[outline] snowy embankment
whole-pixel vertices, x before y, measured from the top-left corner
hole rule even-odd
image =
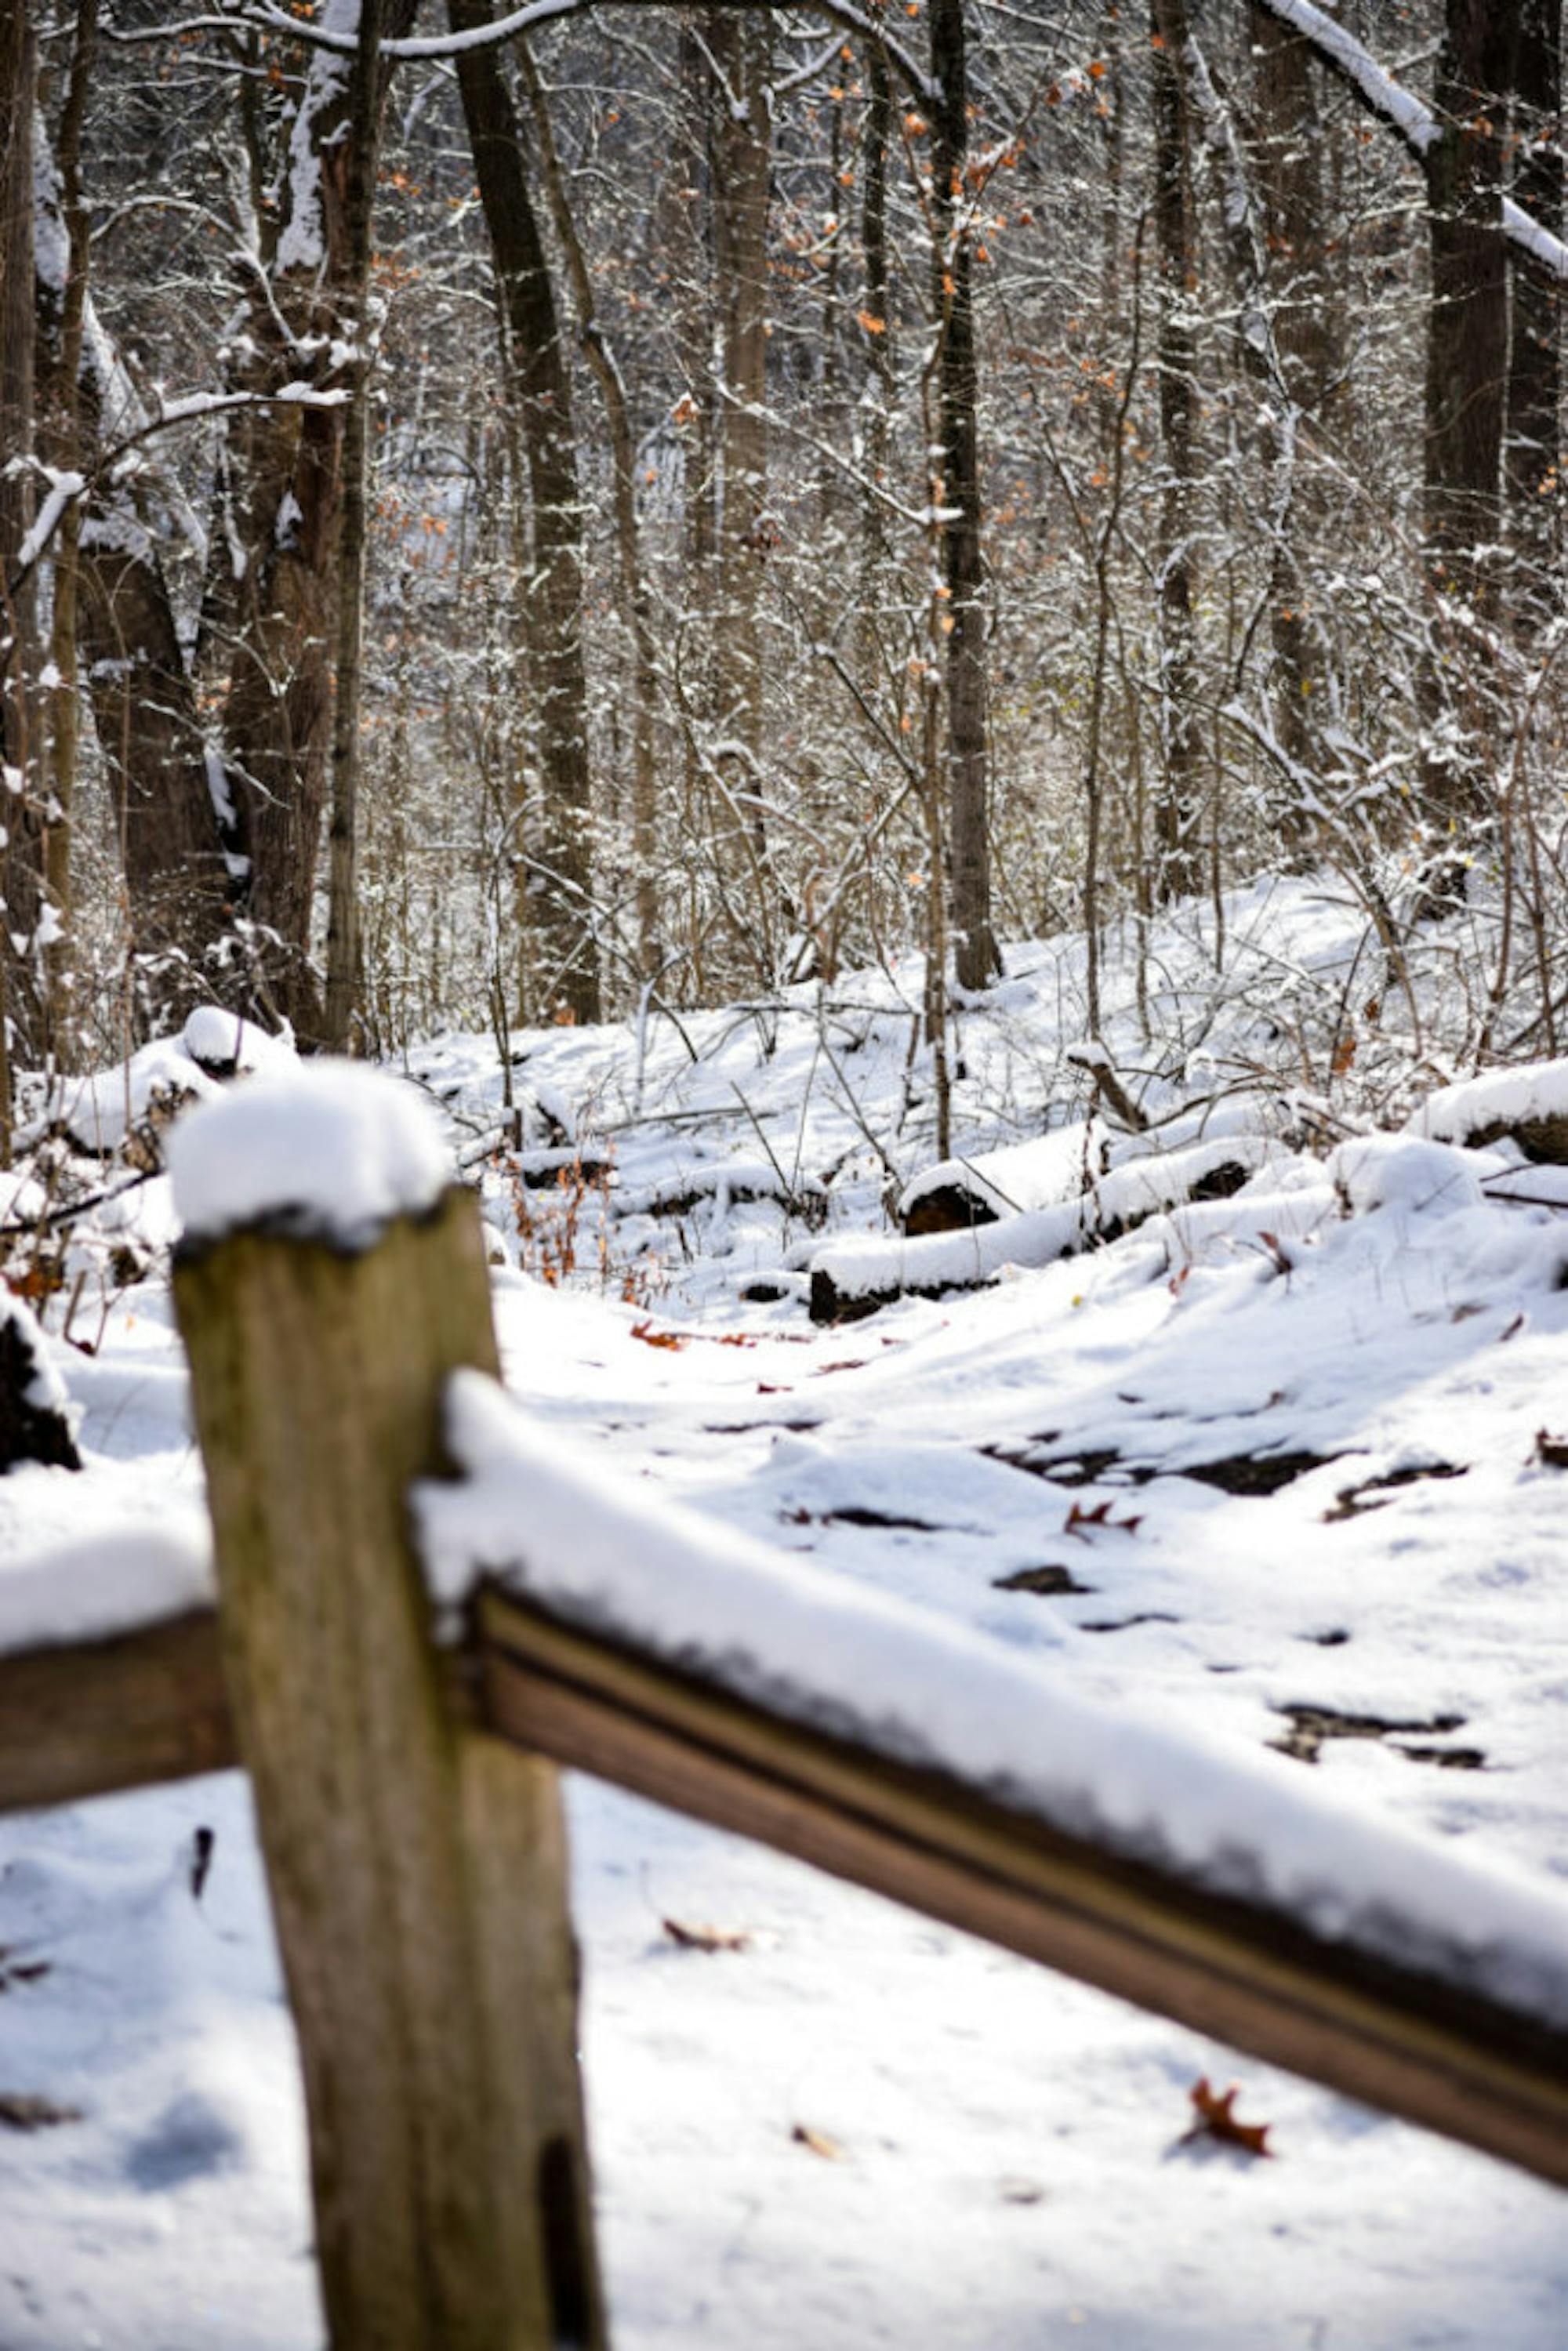
[[[1110,1141],[1124,1165],[1240,1102],[1273,1155],[1230,1197],[1166,1207],[1121,1238],[936,1300],[904,1296],[848,1330],[810,1327],[798,1295],[820,1250],[876,1237],[904,1190],[936,1165],[916,974],[860,975],[835,991],[634,1029],[529,1034],[508,1078],[482,1039],[438,1039],[413,1058],[484,1196],[507,1384],[538,1427],[585,1446],[600,1476],[792,1554],[860,1597],[912,1603],[1124,1725],[1130,1754],[1202,1747],[1248,1788],[1324,1789],[1376,1838],[1435,1832],[1456,1864],[1559,1893],[1568,1808],[1562,1529],[1568,1468],[1568,1184],[1489,1116],[1448,1134],[1398,1132],[1458,1067],[1413,1069],[1392,1012],[1356,1011],[1350,1081],[1343,1008],[1364,999],[1366,950],[1358,921],[1309,883],[1260,888],[1229,903],[1224,1002],[1206,935],[1159,934],[1145,1045],[1129,971],[1114,973],[1104,1038],[1150,1128]],[[1562,2351],[1568,2294],[1560,2197],[1492,2164],[1249,2064],[1239,2112],[1270,2126],[1271,2162],[1187,2132],[1192,2084],[1236,2069],[1213,2045],[783,1862],[584,1782],[570,1791],[590,2096],[612,2302],[622,2351],[948,2340],[1010,2351],[1059,2334],[1104,2351],[1249,2351],[1354,2342],[1359,2351]],[[0,2137],[0,2339],[13,2351],[82,2343],[282,2351],[318,2339],[296,2078],[242,1782],[230,1778],[3,1825],[0,2092],[35,2095],[71,2119]],[[166,1180],[74,1161],[32,1176],[57,1207],[106,1187],[117,1199],[64,1225],[43,1321],[77,1409],[85,1473],[25,1465],[0,1480],[3,1574],[66,1543],[87,1546],[199,1522],[183,1379],[157,1270],[174,1225]],[[1076,948],[1011,949],[1009,980],[965,1016],[953,1141],[966,1162],[1090,1120]],[[747,1200],[724,1170],[772,1168],[775,1197]],[[1070,1204],[1030,1199],[1002,1175],[997,1218]],[[530,1187],[522,1161],[550,1150],[567,1182]],[[828,1197],[825,1230],[789,1205],[810,1184]],[[1532,1081],[1527,1109],[1557,1115],[1556,1074]],[[195,1831],[216,1832],[198,1899]]]
[[[867,1593],[685,1512],[605,1485],[595,1462],[535,1433],[495,1384],[476,1373],[457,1376],[448,1404],[449,1448],[462,1477],[422,1489],[415,1505],[436,1605],[451,1617],[485,1576],[633,1647],[893,1756],[931,1765],[1073,1834],[1454,1980],[1562,2023],[1568,2021],[1568,1895],[1355,1817],[1266,1753],[1241,1765],[1201,1733],[1135,1727],[1002,1647],[887,1594]],[[345,1062],[283,1065],[198,1107],[170,1130],[165,1155],[187,1247],[250,1228],[287,1231],[343,1249],[371,1249],[392,1217],[426,1215],[454,1175],[434,1112],[403,1081]],[[1284,1155],[1245,1132],[1134,1156],[1089,1180],[1077,1200],[896,1249],[904,1290],[925,1287],[910,1269],[1010,1240],[1015,1266],[1019,1227],[1052,1258],[1138,1225],[1168,1254],[1179,1232],[1166,1213],[1222,1168],[1237,1179],[1228,1207],[1205,1220],[1204,1243],[1259,1231],[1282,1261],[1286,1246],[1261,1217],[1317,1242],[1331,1202],[1343,1218],[1393,1211],[1442,1218],[1455,1268],[1496,1252],[1484,1182],[1511,1169],[1509,1158],[1413,1137],[1372,1136],[1339,1147],[1291,1197],[1249,1173]],[[114,1574],[91,1552],[0,1581],[0,1653],[150,1625],[212,1598],[211,1565],[200,1545],[142,1535],[120,1545]],[[1535,1120],[1568,1082],[1542,1070],[1450,1089],[1411,1123],[1457,1134]],[[1543,1217],[1531,1224],[1538,1279],[1559,1284],[1568,1263],[1564,1237]],[[1040,1180],[1026,1146],[967,1165],[971,1177]],[[903,1208],[956,1183],[966,1164],[950,1162],[906,1190]],[[1092,1158],[1089,1129],[1069,1153],[1047,1138],[1054,1180]],[[742,1167],[733,1186],[767,1197],[766,1171]],[[32,1379],[57,1412],[66,1392],[40,1370]]]

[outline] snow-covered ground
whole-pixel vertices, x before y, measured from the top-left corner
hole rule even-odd
[[[1146,1048],[1125,972],[1103,1037],[1154,1131],[1111,1146],[1122,1163],[1227,1130],[1257,1142],[1239,1193],[1159,1211],[1124,1237],[835,1327],[807,1319],[810,1263],[887,1233],[884,1207],[937,1158],[915,973],[864,976],[772,1006],[519,1040],[515,1120],[484,1039],[437,1039],[412,1059],[486,1197],[507,1382],[535,1420],[662,1497],[1004,1643],[1145,1731],[1200,1732],[1234,1757],[1536,1872],[1568,1876],[1568,1618],[1561,1530],[1568,1470],[1568,1182],[1490,1133],[1568,1109],[1560,1071],[1424,1112],[1455,1068],[1397,1023],[1347,910],[1296,882],[1234,899],[1223,991],[1196,932],[1155,942]],[[1558,2350],[1568,2338],[1568,2235],[1557,2193],[790,1864],[586,1782],[571,1783],[575,1899],[586,1962],[585,2056],[611,2307],[622,2348],[950,2344],[988,2351],[1072,2339],[1114,2351]],[[291,2348],[319,2342],[297,2076],[243,1782],[235,1776],[0,1823],[0,2095],[39,2097],[71,2118],[0,2135],[0,2347]],[[85,1475],[24,1466],[0,1480],[0,1589],[60,1547],[172,1535],[199,1520],[200,1481],[159,1257],[174,1222],[162,1177],[83,1221],[46,1323],[91,1345],[53,1351],[82,1414]],[[961,1160],[1088,1117],[1078,955],[1054,946],[1012,950],[1008,981],[963,1019],[953,1144]],[[1240,2117],[1270,2126],[1268,2160],[1188,2133],[1199,2076],[1241,2082]],[[201,1898],[191,1890],[196,1830],[216,1833]],[[1010,1191],[1004,1158],[993,1209],[1054,1213]],[[710,1952],[673,1937],[667,1921],[739,1942]]]

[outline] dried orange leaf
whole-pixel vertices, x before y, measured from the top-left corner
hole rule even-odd
[[[727,1930],[710,1925],[689,1926],[673,1917],[664,1917],[662,1922],[665,1933],[681,1948],[713,1953],[743,1951],[750,1948],[752,1938],[748,1932],[742,1930]]]
[[[1267,2144],[1269,2126],[1242,2124],[1235,2117],[1234,2104],[1239,2091],[1233,2083],[1222,2095],[1214,2092],[1207,2077],[1202,2077],[1189,2094],[1197,2118],[1188,2137],[1208,2137],[1225,2144],[1234,2146],[1255,2157],[1269,2158],[1272,2152]]]
[[[679,1352],[687,1343],[685,1337],[680,1333],[655,1331],[649,1321],[645,1320],[632,1325],[631,1335],[650,1346]]]

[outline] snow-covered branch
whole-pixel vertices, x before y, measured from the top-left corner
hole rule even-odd
[[[44,557],[69,506],[100,482],[112,479],[132,451],[162,431],[219,413],[245,408],[287,406],[329,408],[344,405],[351,396],[348,389],[319,390],[296,382],[273,394],[252,392],[193,394],[164,405],[106,451],[89,475],[42,468],[47,486],[43,506],[18,549],[16,564],[5,587],[13,595]]]
[[[86,486],[85,477],[78,472],[46,469],[47,494],[33,524],[22,540],[17,558],[18,571],[24,576],[33,569],[53,537],[67,510]]]
[[[1369,110],[1397,136],[1423,168],[1442,131],[1435,110],[1388,75],[1361,43],[1342,25],[1307,0],[1259,0],[1269,15],[1308,42],[1316,55],[1351,87]],[[1568,283],[1568,245],[1537,224],[1515,201],[1504,197],[1500,221],[1505,236],[1561,282]]]
[[[382,55],[391,59],[429,60],[451,57],[464,51],[502,44],[553,20],[604,5],[647,7],[651,0],[527,0],[527,5],[466,31],[390,39],[382,44]],[[914,94],[927,102],[935,97],[934,85],[907,47],[890,37],[884,25],[847,0],[800,0],[803,4],[838,26],[883,48]],[[237,22],[286,33],[311,46],[352,53],[353,39],[303,22],[263,0],[238,18],[188,18],[177,29],[183,31],[222,25],[232,31]],[[795,0],[718,0],[720,5],[785,7]]]
[[[1423,161],[1440,133],[1434,110],[1391,78],[1351,32],[1309,0],[1260,0],[1266,12],[1306,40],[1322,61],[1335,70],[1356,92],[1367,108],[1396,133],[1417,159]]]

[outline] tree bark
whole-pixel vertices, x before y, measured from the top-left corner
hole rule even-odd
[[[1154,0],[1155,213],[1159,260],[1159,306],[1156,356],[1165,475],[1156,553],[1160,619],[1160,708],[1162,775],[1154,811],[1155,843],[1155,898],[1162,901],[1196,891],[1203,876],[1199,836],[1203,743],[1197,705],[1197,669],[1193,549],[1197,475],[1196,340],[1193,318],[1198,255],[1190,186],[1191,132],[1185,64],[1190,31],[1186,0]]]
[[[345,419],[342,460],[342,509],[338,567],[338,621],[332,727],[329,904],[324,1038],[328,1050],[343,1052],[349,1044],[361,979],[358,907],[360,739],[364,610],[368,539],[369,405],[374,327],[369,298],[374,194],[380,141],[383,0],[361,0],[359,43],[350,74],[345,199],[345,328],[351,352],[348,366],[350,398]]]
[[[22,568],[19,556],[34,517],[35,360],[33,129],[37,71],[36,44],[26,6],[12,0],[0,13],[0,583],[5,590],[0,613],[0,1145],[9,1149],[13,1069],[41,1059],[46,1026],[38,934],[43,907],[42,839],[44,812],[37,683],[38,649],[34,569]]]
[[[938,334],[938,467],[931,501],[940,514],[941,567],[946,606],[947,736],[946,753],[949,809],[950,899],[956,977],[963,988],[982,989],[1001,967],[991,922],[988,788],[988,596],[982,538],[983,510],[978,453],[978,371],[973,313],[973,246],[967,193],[968,89],[964,0],[932,0],[930,25],[931,76],[936,93],[932,126],[933,302]]]
[[[1431,576],[1439,592],[1461,594],[1484,611],[1494,601],[1492,550],[1500,537],[1500,465],[1508,369],[1508,267],[1501,225],[1503,128],[1517,31],[1517,9],[1480,0],[1448,0],[1435,94],[1438,132],[1427,158],[1431,277],[1426,391],[1425,531]]]
[[[528,600],[529,636],[537,680],[542,804],[540,836],[524,849],[520,914],[540,948],[545,1012],[589,1022],[600,1018],[599,957],[592,919],[591,869],[591,789],[583,647],[583,568],[581,507],[568,370],[549,269],[524,165],[517,115],[495,46],[460,50],[456,61],[462,100],[506,323],[510,385],[528,472],[532,529],[532,569]],[[455,32],[476,29],[490,20],[489,0],[448,0],[448,19]]]
[[[81,533],[79,633],[94,726],[109,775],[126,890],[133,973],[133,1026],[142,1032],[184,1015],[196,1002],[210,1000],[220,977],[207,967],[206,952],[225,930],[230,885],[209,778],[208,753],[162,569],[150,544],[123,505],[86,516]]]
[[[286,146],[276,246],[256,276],[234,388],[256,392],[273,403],[238,413],[225,456],[234,526],[243,558],[234,612],[235,650],[224,709],[224,739],[247,861],[242,911],[256,926],[256,1001],[261,1010],[287,1016],[308,1041],[321,1037],[325,1015],[310,947],[331,732],[345,415],[341,406],[275,403],[274,396],[287,384],[330,392],[344,389],[340,348],[353,327],[344,309],[351,280],[347,195],[357,139],[350,59],[313,47],[302,95],[284,125]],[[386,34],[400,35],[413,20],[416,0],[384,0]],[[384,103],[388,75],[383,66],[376,113]]]
[[[1490,798],[1480,763],[1462,737],[1458,704],[1471,698],[1487,665],[1486,642],[1467,627],[1462,641],[1450,627],[1450,601],[1486,623],[1497,610],[1505,405],[1509,370],[1508,262],[1502,232],[1503,130],[1518,31],[1517,6],[1494,7],[1486,0],[1448,0],[1434,97],[1438,133],[1427,153],[1430,278],[1425,410],[1424,549],[1434,608],[1433,645],[1420,689],[1427,732],[1421,775],[1424,810],[1438,847],[1422,888],[1422,905],[1433,912],[1461,886],[1463,867],[1446,844],[1486,813]]]
[[[655,977],[663,963],[659,877],[656,674],[652,602],[641,554],[636,501],[636,448],[630,402],[622,371],[600,319],[589,262],[578,233],[544,87],[526,38],[517,43],[519,69],[528,96],[552,217],[572,287],[579,345],[600,390],[610,443],[615,531],[623,617],[632,648],[633,684],[632,831],[638,977],[644,982]]]
[[[1311,47],[1254,0],[1249,11],[1257,112],[1257,152],[1267,214],[1270,257],[1271,329],[1289,389],[1304,413],[1319,414],[1343,364],[1343,315],[1329,277],[1329,244],[1322,176],[1323,128],[1312,78]]]
[[[1510,246],[1511,327],[1504,463],[1508,538],[1523,569],[1516,597],[1525,618],[1539,625],[1560,608],[1563,496],[1559,485],[1563,377],[1561,344],[1563,299],[1561,285],[1517,247]],[[1540,227],[1559,239],[1564,232],[1564,168],[1562,141],[1561,0],[1521,0],[1513,90],[1512,142],[1518,158],[1512,187],[1516,200]]]
[[[1270,628],[1274,666],[1276,727],[1281,746],[1295,768],[1311,776],[1321,764],[1315,705],[1322,701],[1323,648],[1312,612],[1306,567],[1307,544],[1321,509],[1313,471],[1303,460],[1297,427],[1301,418],[1319,423],[1342,364],[1343,316],[1328,270],[1328,244],[1320,166],[1322,133],[1307,45],[1255,2],[1249,11],[1258,124],[1257,152],[1264,200],[1268,256],[1267,310],[1273,348],[1291,413],[1275,420],[1269,434],[1275,540],[1270,590]],[[1288,801],[1285,819],[1293,833],[1304,832],[1303,811]]]
[[[231,886],[204,735],[157,545],[162,524],[155,465],[127,481],[104,475],[104,432],[120,435],[141,417],[123,413],[128,386],[116,349],[91,308],[88,281],[87,216],[73,155],[76,135],[68,98],[57,163],[41,149],[37,172],[38,265],[36,289],[41,428],[51,463],[83,474],[89,487],[67,513],[50,551],[53,574],[52,656],[58,680],[51,694],[51,780],[57,809],[48,837],[50,897],[62,922],[69,910],[69,843],[81,678],[108,778],[125,894],[129,986],[124,1001],[132,1037],[179,1020],[220,983],[209,956],[226,932]],[[95,11],[87,0],[78,16],[78,43]],[[72,89],[85,98],[86,79],[73,62]]]
[[[719,762],[738,807],[747,813],[756,854],[766,857],[768,837],[764,800],[764,706],[760,608],[762,582],[774,529],[768,513],[767,349],[768,261],[771,124],[769,79],[774,29],[769,11],[709,8],[705,20],[707,44],[717,75],[710,141],[713,232],[723,371],[718,434],[721,490],[718,538],[719,598],[715,666]]]
[[[707,883],[718,832],[712,786],[702,755],[713,705],[713,635],[717,533],[717,403],[713,380],[713,283],[711,175],[708,163],[713,78],[695,11],[681,10],[678,24],[674,144],[660,190],[655,234],[670,257],[674,291],[673,345],[682,395],[674,413],[681,422],[680,597],[670,669],[680,719],[682,832],[685,851],[683,897],[685,982],[698,998],[707,986]]]
[[[66,1070],[75,1061],[76,1025],[70,997],[74,957],[72,832],[79,744],[79,686],[78,652],[80,504],[73,499],[60,524],[54,550],[48,709],[50,802],[44,841],[44,883],[59,934],[45,956],[50,1051],[56,1066]],[[88,287],[90,224],[81,185],[81,141],[97,37],[98,0],[78,0],[57,148],[65,282],[59,288],[59,369],[51,378],[47,366],[42,300],[37,308],[40,439],[48,463],[62,471],[82,471],[78,381]],[[36,204],[42,210],[43,128],[36,128]],[[41,223],[35,213],[35,262]],[[44,272],[36,280],[41,298]]]
[[[876,493],[887,485],[894,398],[894,338],[888,245],[888,161],[894,125],[892,74],[884,43],[869,37],[864,44],[868,99],[862,135],[863,152],[861,226],[864,277],[865,381],[862,397],[863,425],[861,465],[870,488],[863,503],[860,646],[862,667],[867,682],[874,686],[880,657],[879,612],[887,590],[892,551],[885,509]]]

